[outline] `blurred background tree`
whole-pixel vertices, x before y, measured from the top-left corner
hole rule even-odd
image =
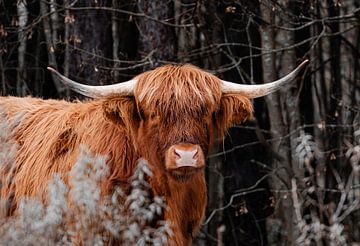
[[[31,96],[46,98],[64,98],[70,100],[81,97],[71,92],[51,76],[45,67],[52,66],[71,78],[92,85],[109,84],[124,81],[146,70],[169,63],[191,63],[211,72],[225,80],[248,84],[268,82],[283,76],[305,59],[310,59],[310,65],[292,86],[272,95],[254,100],[255,117],[244,124],[230,129],[224,142],[220,142],[208,159],[207,175],[209,190],[209,201],[207,213],[201,232],[194,245],[338,245],[345,243],[360,242],[359,210],[360,194],[359,162],[360,156],[360,4],[357,0],[256,0],[252,1],[236,0],[205,1],[183,0],[117,0],[0,0],[0,90],[2,95]]]

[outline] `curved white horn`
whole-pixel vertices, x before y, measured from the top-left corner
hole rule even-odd
[[[68,86],[73,90],[85,96],[93,98],[98,98],[105,97],[112,94],[133,95],[133,92],[136,84],[136,80],[131,80],[117,84],[101,86],[93,86],[81,84],[70,79],[66,77],[61,74],[56,70],[50,67],[47,67],[48,71],[49,70],[57,76],[62,82]]]
[[[298,74],[301,70],[309,61],[310,60],[305,60],[294,70],[287,75],[280,79],[266,84],[248,85],[238,84],[222,80],[221,89],[223,93],[239,93],[243,94],[249,98],[255,98],[264,96],[273,92],[274,92],[279,89],[283,86],[295,79]]]

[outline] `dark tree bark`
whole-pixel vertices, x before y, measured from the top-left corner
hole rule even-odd
[[[330,103],[328,119],[327,123],[338,125],[336,124],[341,124],[341,108],[339,107],[341,100],[342,93],[341,78],[340,56],[341,48],[340,37],[336,35],[334,36],[330,36],[329,40],[330,68],[331,77],[330,80],[331,81],[330,88]],[[330,132],[330,137],[334,140],[330,142],[330,147],[333,151],[331,161],[333,165],[340,168],[342,164],[341,163],[340,153],[341,149],[341,141],[340,132],[335,129]],[[339,15],[339,10],[338,6],[336,6],[334,1],[329,0],[327,1],[328,9],[328,16],[333,17]],[[339,22],[333,22],[329,24],[331,34],[339,32]]]
[[[174,61],[176,52],[175,41],[175,32],[174,27],[170,25],[174,22],[174,8],[173,1],[165,0],[154,0],[155,1],[138,0],[138,11],[146,15],[146,17],[137,18],[137,22],[139,33],[139,39],[138,43],[139,47],[138,52],[141,59],[145,58],[148,62],[146,66],[144,66],[144,70],[158,66],[164,63]]]
[[[73,19],[69,36],[69,47],[70,75],[85,83],[93,85],[106,84],[111,83],[111,70],[112,64],[106,60],[112,57],[111,23],[111,13],[103,10],[93,10],[89,9],[80,11],[76,10],[69,12]],[[110,7],[113,2],[110,0],[94,1],[90,0],[79,0],[74,7]]]
[[[303,176],[295,159],[292,159],[296,145],[294,140],[298,136],[293,132],[300,126],[297,92],[297,87],[293,85],[291,89],[287,88],[276,93],[271,94],[265,97],[267,103],[269,115],[271,133],[275,141],[272,142],[273,150],[281,156],[281,161],[274,159],[273,168],[276,173],[271,179],[270,184],[275,191],[290,189],[290,178],[296,175],[300,178]],[[278,25],[287,28],[291,28],[292,19],[289,20],[292,6],[286,1],[278,1],[279,6],[277,9],[283,8],[288,11],[275,17],[275,8],[269,0],[260,4],[263,25],[261,26],[262,46],[268,54],[263,55],[263,69],[264,81],[272,81],[286,74],[295,67],[295,51],[291,49],[277,53],[271,52],[278,48],[289,47],[294,44],[294,38],[293,33],[280,28],[276,29]],[[285,244],[293,244],[297,237],[297,230],[295,218],[293,211],[293,204],[290,196],[282,196],[280,194],[275,198],[279,203],[280,209],[277,209],[272,219],[269,219],[268,224],[270,231],[270,235],[281,233],[276,237],[280,237]],[[271,227],[271,224],[281,224],[281,232],[275,227]],[[278,55],[280,62],[278,71],[275,56]],[[274,235],[269,239],[274,241]]]
[[[200,36],[205,37],[200,42],[201,47],[206,47],[214,43],[223,43],[223,22],[222,24],[223,15],[219,1],[213,0],[209,1],[205,1],[198,9],[198,14],[201,28],[200,29]],[[224,170],[221,156],[219,157],[214,157],[209,159],[208,164],[209,166],[207,171],[208,189],[208,199],[207,214],[208,216],[215,210],[223,206],[224,195],[223,184],[224,186],[223,170]],[[206,226],[206,245],[222,245],[223,243],[224,225],[222,225],[223,221],[223,211],[219,210],[212,218]],[[221,64],[221,52],[217,52],[202,58],[202,67],[209,69],[217,69]],[[215,145],[213,151],[215,152],[219,152],[223,151],[223,146],[221,142]]]

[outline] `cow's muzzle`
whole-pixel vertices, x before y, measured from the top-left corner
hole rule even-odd
[[[178,143],[180,144],[172,145],[167,151],[165,157],[165,165],[168,170],[195,168],[196,169],[203,168],[205,165],[205,161],[204,154],[200,146],[198,145],[186,143]]]

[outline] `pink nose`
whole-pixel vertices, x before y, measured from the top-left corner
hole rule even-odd
[[[196,161],[196,159],[195,158],[198,152],[198,150],[199,149],[195,148],[188,150],[184,150],[180,148],[176,148],[175,146],[174,151],[174,153],[178,160],[187,161],[191,162],[192,161]]]
[[[183,167],[192,167],[196,168],[203,167],[205,164],[204,155],[202,150],[199,145],[190,144],[184,143],[179,143],[181,144],[174,145],[169,148],[166,154],[166,167],[172,169]]]

